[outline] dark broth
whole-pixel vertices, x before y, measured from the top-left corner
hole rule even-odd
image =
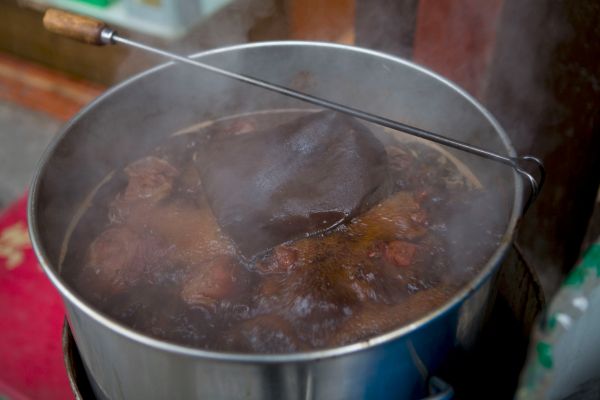
[[[478,182],[468,178],[435,148],[417,141],[398,141],[390,135],[379,133],[390,158],[394,185],[394,194],[364,214],[326,234],[285,243],[252,260],[240,258],[231,242],[219,229],[204,198],[194,160],[203,134],[201,130],[171,137],[151,154],[119,171],[95,194],[92,204],[77,225],[63,267],[64,276],[84,298],[107,315],[144,334],[177,343],[212,350],[259,353],[286,353],[338,346],[363,340],[394,329],[419,318],[446,302],[476,274],[498,245],[503,223],[481,216],[494,215],[487,197],[496,195],[478,187]],[[274,121],[266,114],[234,118],[212,126],[239,135]]]

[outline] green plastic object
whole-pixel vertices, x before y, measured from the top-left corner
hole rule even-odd
[[[521,375],[520,385],[516,395],[516,400],[528,400],[596,399],[600,398],[600,239],[588,249],[581,261],[570,273],[548,307],[540,318],[531,336],[531,345],[528,360]]]
[[[80,3],[89,4],[96,6],[105,8],[109,6],[117,0],[70,0],[72,1]]]

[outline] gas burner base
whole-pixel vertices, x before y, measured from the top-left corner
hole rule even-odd
[[[62,337],[62,346],[65,365],[70,386],[76,400],[96,400],[97,398],[92,389],[92,385],[88,377],[67,320],[65,319],[63,326]]]

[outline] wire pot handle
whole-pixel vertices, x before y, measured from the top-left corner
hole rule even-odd
[[[537,198],[545,182],[546,176],[546,171],[543,163],[539,158],[529,155],[525,155],[510,158],[513,162],[513,168],[529,185],[529,193],[523,207],[522,215],[523,213],[524,215],[531,205]],[[529,172],[527,168],[533,166],[535,169],[535,173]]]

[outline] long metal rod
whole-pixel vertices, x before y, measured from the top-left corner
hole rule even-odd
[[[402,123],[357,109],[317,97],[256,78],[226,70],[194,60],[188,57],[182,56],[140,43],[120,36],[107,27],[102,33],[102,40],[107,43],[119,43],[190,65],[198,67],[235,80],[249,84],[315,105],[333,110],[379,125],[395,130],[400,131],[453,148],[507,165],[513,168],[527,180],[531,187],[531,194],[525,208],[534,200],[542,186],[545,174],[543,164],[540,160],[532,156],[512,157],[504,156],[486,149],[453,139],[419,128]],[[539,182],[519,164],[524,161],[535,163],[540,173],[540,178]]]
[[[199,67],[232,79],[266,89],[322,107],[331,109],[370,122],[389,128],[401,131],[451,147],[466,151],[473,154],[498,161],[514,167],[514,162],[511,158],[474,146],[470,144],[452,139],[415,127],[344,105],[320,98],[256,78],[228,71],[182,56],[145,45],[119,36],[115,34],[111,37],[114,42],[120,43],[160,55],[180,62]]]

